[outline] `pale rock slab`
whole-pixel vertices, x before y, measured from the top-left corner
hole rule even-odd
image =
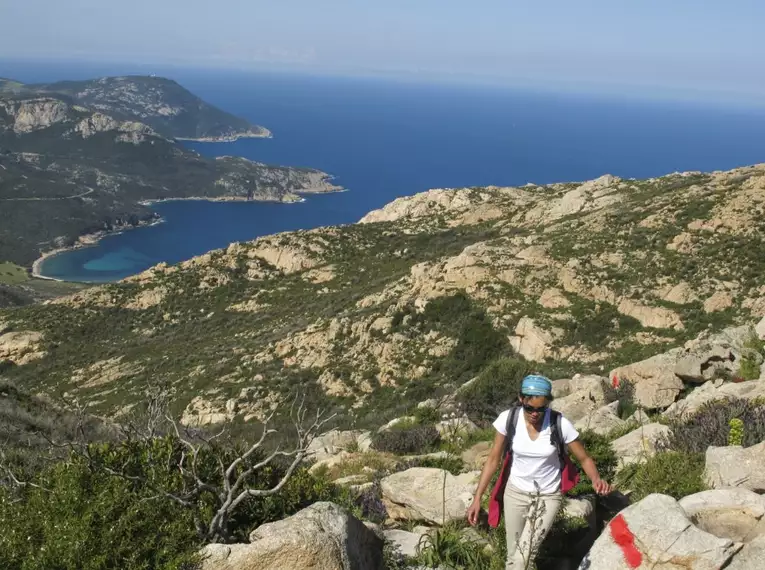
[[[665,495],[653,494],[639,502],[626,508],[610,522],[580,565],[579,570],[720,570],[740,548],[730,540],[719,538],[696,527],[689,519],[685,512],[673,498]],[[622,547],[615,539],[615,535],[621,537]]]
[[[705,480],[709,486],[715,489],[737,487],[747,489],[759,493],[765,493],[765,442],[746,448],[736,446],[718,447],[708,447],[706,455]]]
[[[384,570],[382,548],[383,542],[375,533],[346,511],[333,503],[319,502],[283,520],[262,525],[250,533],[250,544],[211,544],[202,549],[201,554],[205,558],[201,570],[304,570],[309,568],[313,570]]]

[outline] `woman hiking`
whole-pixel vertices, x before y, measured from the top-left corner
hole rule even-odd
[[[611,492],[611,486],[600,478],[596,465],[578,438],[579,434],[570,421],[548,407],[552,399],[552,382],[539,374],[523,378],[518,405],[501,413],[493,424],[497,431],[491,451],[483,468],[474,499],[467,512],[467,520],[472,526],[478,522],[482,498],[506,451],[503,470],[492,494],[489,521],[492,526],[497,526],[503,505],[507,538],[507,570],[524,570],[532,568],[539,546],[549,531],[562,504],[563,494],[575,485],[578,477],[567,452],[574,455],[591,481],[596,493],[603,495]]]

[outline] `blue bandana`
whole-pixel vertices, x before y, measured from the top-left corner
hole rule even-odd
[[[552,383],[548,378],[538,375],[529,375],[523,379],[521,387],[521,392],[523,395],[534,396],[539,396],[550,397],[552,394]]]

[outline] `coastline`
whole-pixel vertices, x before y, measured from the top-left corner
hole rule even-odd
[[[76,243],[70,246],[57,248],[44,252],[33,262],[31,274],[33,278],[61,282],[68,282],[63,279],[47,276],[42,273],[43,263],[49,258],[65,253],[97,245],[102,239],[111,235],[117,235],[135,229],[152,226],[165,222],[163,218],[159,217],[148,222],[141,222],[134,226],[122,226],[113,230],[104,230],[79,236]],[[318,187],[302,189],[298,192],[289,193],[284,195],[283,199],[275,200],[253,199],[241,196],[195,197],[178,197],[144,200],[137,203],[149,207],[154,204],[166,202],[179,201],[235,202],[254,202],[292,204],[303,203],[307,201],[301,194],[322,194],[346,192],[350,190],[341,186],[328,185],[328,187]]]
[[[57,248],[41,253],[40,257],[35,260],[32,265],[32,278],[60,282],[69,282],[63,279],[47,276],[41,273],[42,266],[46,259],[65,253],[82,249],[96,246],[102,239],[111,235],[117,235],[127,231],[144,227],[149,227],[164,223],[164,219],[160,217],[148,223],[142,222],[133,226],[122,226],[114,230],[103,230],[96,232],[79,236],[76,243],[71,246]]]
[[[273,138],[273,133],[268,129],[260,126],[261,132],[253,132],[251,131],[216,137],[200,137],[196,138],[192,137],[173,137],[177,141],[201,142],[210,143],[225,143],[236,142],[237,140],[249,138],[256,138],[269,139]]]

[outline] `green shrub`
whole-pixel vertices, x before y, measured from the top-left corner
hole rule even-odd
[[[615,453],[608,438],[591,431],[588,430],[580,432],[579,440],[584,446],[589,456],[593,459],[597,466],[600,477],[606,481],[612,481],[618,466],[618,458]],[[579,461],[572,456],[573,461],[579,469],[581,479],[579,483],[568,495],[575,496],[594,493],[592,483],[582,469]]]
[[[704,455],[700,453],[688,453],[667,451],[659,453],[643,464],[637,465],[620,473],[619,485],[632,491],[631,500],[637,501],[653,493],[660,493],[679,499],[685,496],[706,490],[703,478],[705,463]]]
[[[440,441],[440,434],[433,425],[415,425],[399,429],[395,428],[378,433],[373,436],[372,447],[377,451],[393,453],[398,455],[407,454],[427,453],[435,450]]]
[[[665,442],[660,442],[660,447],[664,449],[678,451],[686,453],[704,453],[709,446],[728,446],[732,419],[739,419],[745,427],[742,439],[742,447],[749,447],[765,441],[765,403],[742,400],[712,401],[704,405],[692,416],[674,421],[671,425],[672,433]]]
[[[742,420],[738,418],[735,418],[730,420],[729,424],[730,428],[728,439],[728,445],[733,446],[740,446],[743,444],[744,432],[744,425]]]
[[[416,423],[421,424],[434,424],[441,420],[441,414],[438,409],[428,406],[416,408],[413,413]]]
[[[531,371],[528,364],[522,360],[503,358],[492,362],[484,369],[473,383],[459,392],[457,396],[458,401],[467,415],[476,422],[486,423],[494,421],[500,412],[504,411],[517,401],[522,380]]]
[[[637,411],[638,407],[635,401],[635,390],[633,382],[624,381],[620,381],[616,387],[611,384],[605,384],[604,389],[609,401],[619,401],[618,414],[621,419],[627,419]]]
[[[461,458],[452,455],[448,455],[444,457],[426,457],[413,459],[406,461],[402,468],[407,469],[417,467],[426,467],[442,469],[448,471],[454,475],[461,473],[464,469],[464,463]]]
[[[416,562],[429,568],[445,568],[460,569],[489,570],[492,565],[492,556],[484,550],[484,545],[464,538],[456,525],[448,525],[442,528],[436,529],[427,534],[423,535],[417,548]]]
[[[757,380],[760,376],[760,368],[763,361],[763,351],[765,351],[765,341],[760,340],[753,331],[744,343],[738,374],[743,380]]]

